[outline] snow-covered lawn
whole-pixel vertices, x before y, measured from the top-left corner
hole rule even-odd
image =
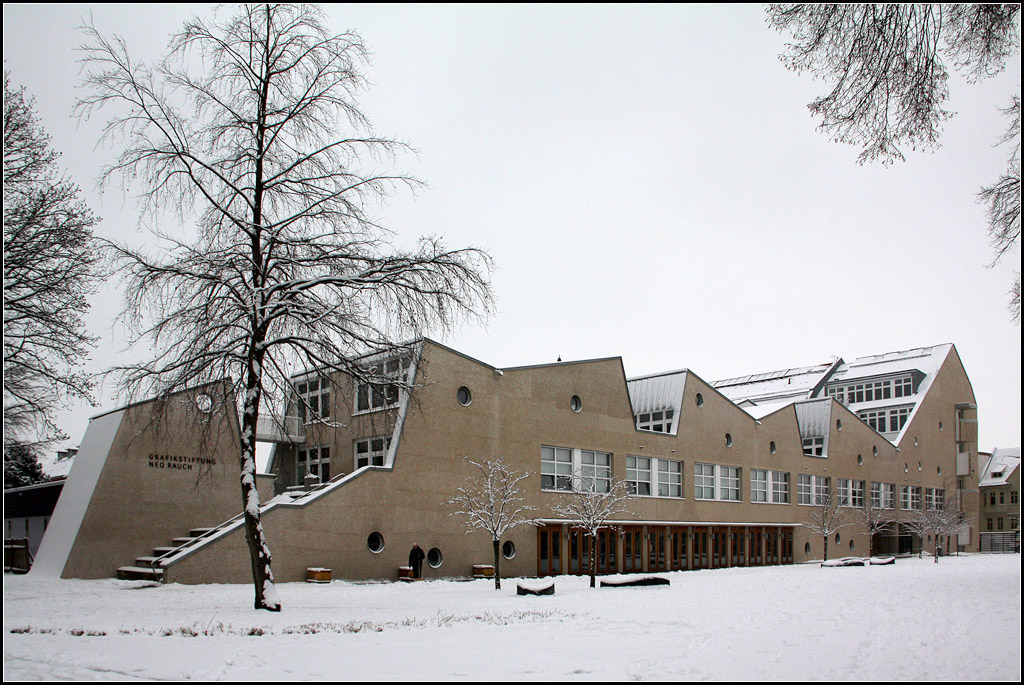
[[[157,586],[125,581],[59,581],[4,575],[4,679],[210,679],[465,680],[728,679],[1019,680],[1021,676],[1021,560],[1019,555],[944,557],[937,566],[929,559],[899,559],[894,566],[827,568],[809,565],[670,573],[671,587],[589,589],[587,578],[557,577],[554,597],[519,597],[512,579],[497,593],[489,581],[466,582],[286,584],[277,586],[285,609],[279,614],[252,611],[252,590],[246,586]]]

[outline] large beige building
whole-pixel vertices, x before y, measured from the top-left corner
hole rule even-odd
[[[623,478],[638,495],[629,513],[609,520],[594,551],[600,572],[642,572],[808,561],[823,557],[823,540],[802,527],[820,495],[829,491],[852,513],[872,503],[899,516],[947,501],[977,512],[977,411],[972,388],[954,346],[949,344],[711,382],[686,369],[627,380],[620,357],[501,369],[426,339],[400,355],[361,360],[396,383],[371,386],[314,374],[294,378],[295,394],[278,419],[268,416],[261,437],[276,442],[265,483],[262,517],[279,581],[302,580],[310,567],[331,567],[335,578],[395,578],[414,542],[428,552],[425,576],[469,576],[473,565],[491,563],[491,542],[481,534],[467,535],[448,501],[474,470],[466,461],[502,457],[516,469],[533,473],[522,491],[540,525],[516,528],[503,543],[502,574],[527,576],[585,572],[591,551],[585,538],[553,510],[583,474],[597,490]],[[164,403],[163,429],[147,428],[150,405],[139,405],[93,420],[65,492],[78,492],[49,525],[65,527],[63,548],[49,551],[50,566],[65,576],[111,576],[120,566],[156,566],[168,582],[246,582],[251,577],[241,522],[235,517],[239,492],[228,467],[237,459],[237,419],[232,406],[205,388]],[[899,529],[875,539],[875,551],[978,549],[977,525],[966,524],[952,539],[921,540]],[[831,556],[868,554],[865,527],[855,524],[830,538]],[[80,465],[90,481],[73,489]],[[194,465],[196,470],[171,469],[174,464]]]

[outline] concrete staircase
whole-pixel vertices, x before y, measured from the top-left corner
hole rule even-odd
[[[134,564],[117,568],[116,577],[122,580],[146,580],[162,582],[163,578],[163,570],[160,566],[160,561],[181,549],[190,546],[216,529],[217,528],[195,528],[190,530],[187,536],[177,537],[171,541],[171,546],[162,546],[154,548],[151,555],[137,557]]]

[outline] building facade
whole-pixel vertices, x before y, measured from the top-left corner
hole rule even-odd
[[[335,577],[358,579],[395,578],[414,542],[428,552],[425,576],[469,576],[473,565],[491,563],[491,540],[482,534],[467,534],[449,499],[475,472],[467,460],[502,458],[518,471],[532,473],[521,495],[535,510],[538,526],[516,528],[503,543],[502,574],[528,576],[586,572],[592,553],[600,572],[645,572],[809,561],[823,557],[823,540],[801,525],[828,494],[852,515],[872,504],[898,517],[950,501],[967,511],[977,511],[977,408],[969,380],[952,344],[710,382],[685,369],[627,380],[620,357],[499,369],[427,339],[399,354],[362,360],[378,379],[373,385],[314,373],[297,377],[282,417],[269,417],[262,437],[276,441],[269,468],[274,482],[261,511],[278,581],[302,580],[310,567],[331,568]],[[210,514],[201,532],[188,536],[154,561],[141,543],[110,562],[116,567],[148,555],[169,582],[246,582],[251,577],[241,522]],[[600,490],[623,478],[636,495],[629,512],[607,522],[593,551],[585,537],[554,509],[579,482],[586,475],[587,487]],[[875,551],[978,549],[977,527],[967,524],[952,538],[920,540],[897,527],[875,540]],[[829,543],[832,556],[868,554],[867,530],[859,524],[841,530]],[[233,409],[222,417],[226,432],[238,436]],[[202,453],[197,446],[177,449],[186,459]]]
[[[996,448],[984,462],[980,476],[980,505],[979,524],[981,539],[981,551],[1011,552],[1020,550],[1020,447],[1014,448]]]

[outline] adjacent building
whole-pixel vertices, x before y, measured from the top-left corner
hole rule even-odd
[[[979,522],[981,541],[981,552],[1020,552],[1020,447],[1010,448],[995,449],[984,462],[980,476],[980,509]]]
[[[518,470],[532,474],[522,496],[536,509],[537,527],[517,528],[503,543],[502,573],[528,576],[586,572],[592,554],[600,572],[642,572],[799,562],[822,558],[824,541],[801,526],[811,510],[832,496],[853,515],[868,508],[888,510],[896,522],[923,508],[954,506],[969,513],[978,509],[977,408],[969,380],[954,345],[948,344],[709,382],[687,369],[627,379],[620,357],[500,369],[428,339],[397,353],[360,360],[376,379],[372,384],[314,371],[294,378],[294,395],[282,402],[281,416],[263,418],[259,437],[275,444],[263,483],[262,521],[273,553],[275,576],[282,581],[305,580],[307,568],[331,568],[335,578],[394,579],[415,542],[428,552],[425,576],[469,576],[473,565],[491,563],[491,540],[465,531],[448,500],[475,471],[467,461],[501,457]],[[39,553],[55,573],[75,577],[112,576],[119,567],[155,568],[166,582],[247,582],[250,574],[237,488],[238,424],[233,402],[214,386],[131,407],[93,419],[65,489],[76,495],[61,502],[50,526],[65,531]],[[553,510],[574,488],[605,489],[623,478],[637,496],[629,513],[609,521],[592,550],[587,538]],[[978,531],[968,518],[956,535],[921,540],[897,523],[873,540],[876,552],[978,549]],[[831,555],[865,555],[869,549],[866,528],[858,523],[829,539]]]

